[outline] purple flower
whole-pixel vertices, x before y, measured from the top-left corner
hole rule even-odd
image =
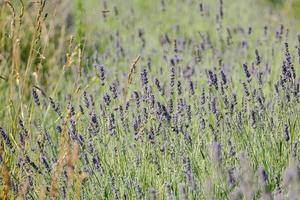
[[[166,199],[169,200],[174,200],[174,197],[172,189],[170,184],[168,182],[166,185]]]
[[[289,128],[287,124],[284,124],[284,138],[287,143],[290,139],[290,137]]]
[[[118,96],[117,85],[116,83],[112,83],[109,87],[110,92],[111,90],[112,96],[115,100]]]
[[[217,90],[218,88],[218,82],[217,75],[213,72],[210,70],[208,70],[209,84],[210,86],[214,85]]]
[[[255,52],[256,58],[256,65],[259,65],[261,62],[261,58],[259,54],[259,52],[256,48]]]
[[[3,128],[0,127],[0,133],[6,145],[11,149],[13,149],[13,147],[11,143],[10,139],[6,132],[5,132]]]
[[[248,70],[248,68],[247,64],[243,64],[243,68],[245,73],[248,80],[250,80],[251,76]]]
[[[55,127],[57,128],[56,129],[57,133],[59,133],[59,135],[62,131],[62,129],[60,125],[59,125]]]
[[[39,97],[37,92],[33,87],[32,92],[32,94],[34,101],[38,107],[39,105],[40,107],[40,102]]]
[[[84,91],[83,94],[84,102],[86,107],[89,108],[90,106],[90,101],[86,91]]]
[[[259,168],[259,170],[258,168],[260,178],[263,184],[266,185],[268,180],[268,174],[267,173],[261,165]]]
[[[46,157],[43,155],[42,155],[40,159],[42,164],[45,166],[46,170],[48,170],[49,173],[51,170],[48,162]]]
[[[117,190],[115,181],[115,177],[112,177],[111,180],[111,187],[113,195],[113,199],[116,200],[118,199],[118,191]]]
[[[244,90],[244,92],[247,97],[250,96],[250,92],[249,91],[246,83],[244,82],[242,83]]]
[[[148,85],[148,78],[147,75],[148,77],[147,73],[148,74],[146,69],[144,68],[141,73],[141,78],[142,86],[144,86]]]
[[[21,128],[24,134],[24,136],[28,136],[28,131],[25,126],[23,120],[19,117],[18,116],[18,121],[19,125]]]
[[[150,188],[149,190],[150,194],[150,200],[157,200],[157,192],[154,188]]]
[[[182,183],[180,183],[179,186],[179,196],[181,200],[188,200],[187,190],[186,189],[184,184]]]
[[[191,80],[189,80],[189,91],[191,95],[194,95],[195,94],[194,85],[193,81]]]
[[[103,100],[106,106],[109,106],[110,102],[111,102],[110,97],[106,92],[103,97]]]
[[[70,116],[71,117],[75,116],[75,110],[72,104],[70,103],[72,102],[68,102],[67,106],[68,112]]]
[[[250,123],[251,126],[254,127],[255,127],[256,123],[256,113],[253,109],[250,113],[249,117]]]
[[[227,78],[225,73],[222,69],[221,71],[221,78],[224,85],[226,85],[227,81]]]
[[[163,91],[159,81],[158,79],[155,79],[155,84],[158,90],[161,94],[162,95],[163,95]]]
[[[61,115],[60,108],[59,104],[54,102],[53,98],[49,97],[48,100],[49,98],[49,102],[53,110],[61,117],[63,117]]]
[[[179,96],[182,94],[182,90],[181,83],[180,81],[177,81],[177,92]]]
[[[102,86],[103,85],[105,84],[105,72],[104,65],[100,64],[96,64],[98,63],[94,64],[95,69],[96,67],[98,77],[100,78]]]
[[[216,98],[214,97],[212,97],[210,104],[210,108],[213,114],[216,114],[217,113],[216,102]]]
[[[117,134],[116,129],[115,120],[114,115],[112,112],[111,114],[108,121],[108,129],[112,136]]]
[[[139,108],[140,106],[140,100],[139,93],[136,91],[134,91],[133,94],[133,98],[135,99],[137,107]]]

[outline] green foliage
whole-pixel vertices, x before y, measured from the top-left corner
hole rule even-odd
[[[81,45],[83,45],[85,34],[85,23],[86,25],[85,16],[85,9],[84,7],[85,5],[83,0],[76,0],[75,16],[76,24],[76,33],[75,31],[76,39],[77,43],[82,47],[80,48],[84,47]]]
[[[296,16],[296,20],[299,20],[300,18],[300,1],[297,1],[295,0],[293,1],[291,6],[293,11],[292,14]]]
[[[274,4],[283,4],[283,1],[281,0],[267,0]]]

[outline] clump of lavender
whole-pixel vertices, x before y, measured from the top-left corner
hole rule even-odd
[[[216,164],[217,166],[221,166],[220,165],[222,161],[222,155],[221,144],[219,142],[215,141],[212,144],[212,159],[215,165]]]
[[[184,157],[183,160],[183,166],[185,175],[187,178],[189,185],[189,187],[191,191],[194,191],[196,187],[194,179],[194,177],[191,166],[190,159],[186,157]]]

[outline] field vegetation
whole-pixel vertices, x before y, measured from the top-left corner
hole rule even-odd
[[[299,147],[300,125],[300,50],[299,15],[300,5],[297,1],[263,0],[157,0],[153,1],[133,0],[96,1],[92,0],[0,0],[0,199],[149,199],[153,200],[198,199],[298,199],[300,195]]]

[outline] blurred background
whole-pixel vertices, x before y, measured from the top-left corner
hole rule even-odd
[[[219,12],[220,3],[223,2],[224,18],[221,25],[229,28],[242,26],[246,28],[256,27],[257,33],[262,32],[264,26],[269,25],[273,30],[282,25],[297,33],[300,26],[300,0],[218,0],[214,1],[208,0],[199,1],[193,0],[158,0],[154,1],[146,0],[53,0],[49,1],[41,0],[30,1],[14,0],[0,0],[0,74],[3,78],[10,77],[10,96],[13,96],[13,83],[20,78],[20,74],[27,70],[28,77],[23,77],[24,93],[29,94],[26,90],[27,86],[33,84],[43,86],[46,91],[54,89],[50,80],[49,82],[48,73],[55,77],[60,75],[60,69],[68,60],[68,65],[77,65],[84,68],[82,59],[86,65],[91,65],[87,60],[91,59],[96,52],[107,55],[113,55],[115,51],[127,52],[121,59],[115,59],[110,63],[103,63],[109,65],[115,65],[121,70],[126,71],[128,64],[132,62],[132,58],[142,53],[152,54],[154,64],[159,60],[154,57],[164,50],[157,47],[164,33],[168,33],[171,38],[183,29],[187,37],[199,36],[199,32],[208,32],[213,39],[217,37],[216,30],[218,30],[218,16],[214,16]],[[143,38],[146,43],[145,47],[141,48],[139,38]],[[118,38],[118,43],[113,45],[114,38]],[[10,70],[7,66],[13,66],[14,70]],[[213,17],[203,17],[204,15]]]

